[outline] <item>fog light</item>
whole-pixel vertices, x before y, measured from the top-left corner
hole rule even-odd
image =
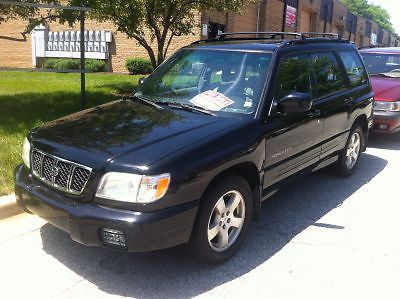
[[[104,229],[101,229],[101,239],[104,243],[119,247],[125,249],[127,249],[126,242],[126,238],[124,233],[120,231],[106,228],[102,228]]]

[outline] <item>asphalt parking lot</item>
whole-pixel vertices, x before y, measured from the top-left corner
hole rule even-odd
[[[368,150],[362,157],[357,174],[347,179],[334,177],[323,171],[295,181],[263,205],[261,221],[254,223],[246,243],[237,256],[226,264],[214,268],[194,262],[184,247],[143,254],[129,254],[98,248],[89,248],[73,242],[67,234],[47,224],[37,217],[24,214],[0,222],[0,247],[1,267],[0,274],[0,298],[110,298],[126,297],[149,298],[178,298],[197,297],[244,298],[400,298],[400,180],[400,136],[373,136]]]

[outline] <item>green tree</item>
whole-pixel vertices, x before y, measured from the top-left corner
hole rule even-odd
[[[126,34],[130,38],[134,39],[147,51],[153,67],[159,66],[165,59],[169,48],[174,38],[178,36],[191,34],[194,28],[199,25],[196,19],[197,12],[210,10],[227,11],[238,13],[242,11],[242,8],[250,3],[254,3],[258,0],[103,0],[69,0],[68,2],[52,0],[30,0],[29,3],[42,3],[61,4],[75,6],[84,6],[92,8],[88,17],[98,21],[110,21],[116,26],[117,30]],[[62,23],[73,24],[79,20],[79,12],[68,10],[61,11],[57,10],[43,10],[4,5],[0,5],[0,23],[15,18],[21,18],[27,21],[26,33],[39,23],[58,20]]]
[[[110,21],[116,26],[118,31],[125,33],[130,38],[135,39],[147,52],[154,68],[164,61],[171,43],[176,36],[191,34],[194,28],[199,25],[196,19],[196,13],[200,11],[209,10],[240,12],[244,6],[256,0],[117,0],[113,1],[109,0],[70,0],[68,4],[76,6],[83,5],[93,8],[88,17],[100,21]],[[78,20],[78,13],[64,10],[60,18],[60,22],[68,22],[71,24]],[[152,45],[155,45],[154,50]]]
[[[53,21],[57,19],[56,12],[51,10],[41,10],[37,8],[31,7],[26,7],[11,5],[0,4],[0,24],[9,20],[16,19],[21,19],[27,22],[27,25],[25,29],[21,34],[25,37],[25,34],[29,33],[36,25],[50,21]],[[36,4],[59,4],[59,1],[49,0],[30,0],[29,3]],[[23,1],[17,1],[20,2],[25,2]]]
[[[378,5],[369,4],[367,0],[341,0],[348,8],[353,14],[361,16],[372,20],[378,24],[378,25],[392,33],[396,33],[390,20],[390,14],[385,9]]]

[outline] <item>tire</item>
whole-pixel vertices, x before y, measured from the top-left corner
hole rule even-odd
[[[343,150],[339,155],[339,159],[334,165],[333,169],[335,174],[340,176],[347,177],[352,175],[355,171],[358,165],[360,156],[362,152],[365,141],[365,137],[364,133],[362,129],[359,125],[355,125],[350,132],[349,137],[347,141],[346,146]]]
[[[253,212],[253,201],[251,189],[246,180],[239,176],[233,176],[222,180],[212,187],[205,195],[200,206],[195,225],[192,234],[190,246],[192,251],[201,262],[206,262],[210,264],[217,264],[225,262],[235,254],[242,244],[248,232],[250,225]]]

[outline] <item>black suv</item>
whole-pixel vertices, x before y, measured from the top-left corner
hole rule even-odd
[[[338,173],[347,176],[355,171],[361,152],[365,150],[372,121],[373,94],[365,68],[354,45],[333,35],[321,35],[263,32],[254,37],[249,33],[222,34],[213,40],[200,41],[178,51],[142,83],[132,96],[58,119],[32,130],[24,141],[23,163],[15,170],[17,202],[27,211],[38,215],[69,234],[73,240],[89,246],[105,246],[136,252],[157,250],[189,242],[194,252],[203,260],[216,263],[225,261],[237,251],[247,234],[251,221],[259,216],[261,203],[278,190],[283,183],[296,174],[310,173],[329,165]]]

